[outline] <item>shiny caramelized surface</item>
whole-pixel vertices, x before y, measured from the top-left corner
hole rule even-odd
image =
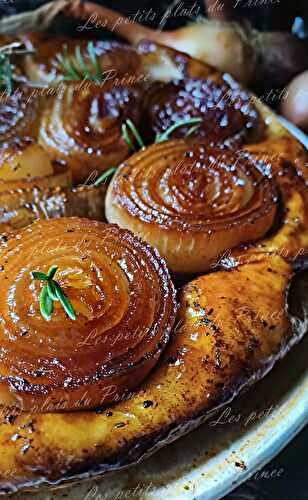
[[[276,189],[270,178],[262,171],[258,162],[251,154],[235,152],[229,149],[222,150],[205,144],[180,140],[173,140],[154,145],[135,154],[120,167],[109,186],[106,199],[106,216],[108,221],[130,229],[157,248],[173,271],[183,273],[200,273],[209,270],[224,250],[235,247],[243,243],[260,239],[271,229],[277,210],[277,202]]]
[[[62,399],[66,402],[62,409],[80,409],[77,403],[83,393],[87,390],[89,402],[84,408],[97,406],[108,400],[107,389],[114,386],[114,392],[120,394],[140,383],[157,360],[168,339],[173,321],[175,308],[173,287],[164,264],[155,252],[128,232],[117,228],[85,219],[63,219],[39,222],[10,237],[0,248],[1,269],[0,284],[2,292],[0,300],[1,320],[0,330],[1,340],[0,401],[5,404],[10,403],[25,409],[31,409],[31,405],[48,403],[49,410],[56,407]],[[64,293],[69,297],[77,316],[76,322],[69,319],[59,303],[55,303],[51,320],[47,322],[42,318],[39,308],[39,296],[43,282],[32,280],[31,271],[47,272],[51,264],[59,267],[56,278]]]
[[[151,237],[156,248],[162,241],[162,228],[176,250],[183,245],[189,250],[177,263],[191,263],[195,256],[207,258],[210,249],[217,258],[220,249],[256,239],[255,244],[229,252],[219,260],[228,270],[218,269],[187,284],[181,291],[177,324],[164,354],[158,359],[171,333],[175,306],[174,290],[165,266],[157,254],[126,231],[80,219],[41,222],[8,236],[3,234],[0,249],[0,360],[0,401],[3,405],[3,420],[0,424],[0,493],[10,493],[16,489],[72,479],[78,476],[108,472],[132,464],[200,424],[212,410],[232,399],[241,388],[264,376],[273,365],[303,335],[292,328],[286,299],[293,271],[288,261],[297,262],[308,250],[308,226],[306,153],[298,152],[298,143],[279,125],[271,113],[258,103],[258,112],[248,101],[246,92],[205,65],[171,49],[145,41],[135,50],[94,42],[104,69],[146,71],[155,82],[148,98],[148,125],[152,133],[167,128],[173,116],[205,116],[201,129],[202,139],[238,145],[249,151],[236,156],[234,151],[212,149],[210,155],[201,144],[189,145],[180,140],[149,147],[124,163],[114,181],[124,190],[116,201],[137,221],[146,225],[145,237]],[[97,169],[103,170],[129,155],[128,147],[119,138],[122,118],[131,117],[138,121],[142,98],[125,85],[115,89],[108,83],[98,90],[72,92],[72,83],[64,84],[64,94],[47,99],[42,142],[52,155],[69,158],[77,181]],[[0,223],[10,229],[26,225],[35,218],[56,217],[80,213],[98,218],[101,212],[98,189],[82,187],[72,190],[51,187],[50,166],[37,147],[26,146],[19,171],[11,137],[37,132],[34,106],[22,105],[14,95],[0,115],[0,133],[13,155],[9,161],[2,155],[2,177],[5,182],[24,182],[33,159],[33,179],[48,179],[44,186],[0,192]],[[45,322],[39,314],[38,298],[42,283],[30,279],[31,270],[47,271],[51,263],[60,265],[56,277],[77,311],[77,322],[70,321],[57,303],[51,321]],[[40,37],[39,51],[24,64],[28,77],[42,81],[57,80],[61,72],[53,56],[63,50],[63,41]],[[258,160],[259,152],[281,156],[278,160]],[[17,416],[7,407],[13,405],[31,411]],[[264,138],[264,144],[243,147],[245,143]],[[73,55],[77,41],[68,42],[68,52]],[[77,410],[103,405],[99,412]],[[222,92],[232,86],[230,99]],[[86,44],[82,45],[82,54],[87,57]]]
[[[72,178],[71,173],[66,166],[58,162],[54,161],[42,147],[31,138],[18,138],[3,144],[0,148],[0,192],[4,192],[12,190],[35,188],[35,187],[48,189],[55,186],[62,187],[67,187],[72,185]]]
[[[130,117],[138,127],[140,119],[141,98],[142,94],[141,89],[136,86],[113,86],[109,83],[98,85],[89,83],[76,90],[76,83],[72,83],[65,88],[64,92],[56,96],[45,111],[40,131],[40,143],[55,157],[60,157],[64,159],[73,172],[73,178],[76,183],[85,180],[95,170],[101,172],[112,166],[117,165],[129,155],[129,149],[122,136],[121,125]]]
[[[106,185],[104,184],[98,187],[92,186],[81,186],[72,189],[69,187],[44,187],[44,185],[40,188],[36,185],[31,187],[6,190],[0,193],[0,230],[3,232],[10,232],[25,227],[39,219],[49,219],[73,216],[84,217],[93,220],[105,221],[105,203]]]
[[[254,159],[239,155],[229,150],[219,150],[206,145],[181,141],[169,141],[158,145],[154,145],[144,151],[137,153],[122,165],[114,179],[112,187],[115,200],[133,215],[147,222],[153,222],[166,228],[171,227],[180,230],[200,231],[216,229],[221,226],[236,224],[247,218],[252,222],[257,219],[259,212],[275,211],[275,190],[269,178],[265,177]]]
[[[24,89],[16,89],[11,95],[1,94],[0,101],[0,133],[1,143],[6,143],[13,139],[20,137],[31,137],[36,138],[37,134],[39,112],[41,104],[32,94],[31,89],[22,88]]]
[[[9,492],[16,484],[16,477],[20,478],[19,487],[24,486],[26,479],[28,488],[57,480],[75,478],[84,473],[96,474],[119,469],[136,462],[200,424],[213,408],[233,398],[242,387],[263,376],[299,337],[293,335],[286,309],[286,293],[292,274],[290,266],[281,257],[264,255],[227,271],[222,270],[197,279],[183,288],[177,326],[173,338],[156,369],[137,392],[133,392],[129,400],[121,401],[99,413],[87,412],[42,415],[25,414],[10,422],[9,418],[0,427],[0,448],[3,453],[0,465],[1,480]],[[16,433],[22,435],[19,440],[11,439]],[[28,446],[26,454],[22,450],[23,446]]]
[[[145,108],[145,126],[149,136],[154,136],[166,130],[172,125],[182,120],[193,118],[202,118],[202,122],[192,135],[204,139],[208,142],[221,143],[226,142],[234,146],[248,140],[254,136],[258,139],[258,135],[262,138],[259,113],[251,102],[250,95],[232,80],[218,76],[205,79],[185,79],[164,84],[160,83],[154,83],[146,97]],[[189,125],[178,129],[173,133],[171,137],[184,137],[191,128]]]
[[[63,74],[63,68],[59,64],[57,56],[62,55],[65,51],[68,56],[74,56],[76,47],[80,47],[81,54],[87,64],[91,63],[88,51],[88,45],[89,41],[76,38],[76,39],[60,36],[56,37],[43,33],[32,33],[32,34],[20,36],[25,43],[26,47],[35,51],[33,55],[27,56],[24,60],[24,71],[29,80],[33,82],[44,82],[50,84],[60,81]],[[109,41],[94,40],[92,41],[96,57],[103,70],[103,74],[106,79],[136,76],[142,72],[142,67],[140,58],[133,48],[117,42]]]

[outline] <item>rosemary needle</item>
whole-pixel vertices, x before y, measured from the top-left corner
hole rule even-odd
[[[108,171],[103,172],[93,184],[94,187],[98,187],[104,182],[117,171],[117,167],[112,167],[107,170]]]
[[[10,96],[13,90],[13,74],[12,67],[9,56],[7,54],[1,53],[0,56],[0,88],[4,90]]]
[[[168,140],[170,135],[177,129],[184,126],[193,125],[187,132],[185,136],[186,138],[192,135],[200,126],[202,121],[203,121],[201,117],[197,117],[195,118],[185,119],[173,124],[165,131],[161,133],[156,135],[155,143],[160,143]],[[137,150],[135,145],[132,141],[129,131],[130,130],[135,138],[138,145],[141,150],[145,145],[143,140],[134,123],[128,118],[122,126],[122,135],[129,148],[134,152]]]
[[[43,273],[39,271],[33,271],[31,274],[33,279],[38,280],[45,282],[40,293],[40,310],[42,317],[46,320],[50,320],[53,310],[53,305],[54,301],[59,301],[66,313],[72,320],[76,320],[76,314],[69,299],[64,293],[61,288],[59,284],[53,279],[58,269],[58,267],[53,264],[50,268],[47,274]]]
[[[128,129],[131,131],[134,137],[135,138],[140,149],[142,149],[145,145],[141,136],[132,120],[128,119],[127,119],[125,123],[122,126],[122,135],[125,141],[130,148],[134,151],[136,151],[136,147],[135,146],[131,140]]]
[[[40,311],[43,318],[47,321],[51,319],[51,315],[53,311],[53,302],[51,298],[50,298],[48,294],[47,285],[44,285],[40,293]]]
[[[85,80],[87,79],[99,83],[103,78],[103,74],[99,59],[96,54],[93,42],[89,42],[87,45],[87,55],[88,59],[87,61],[82,53],[80,46],[76,46],[74,53],[70,55],[67,45],[64,46],[62,54],[57,54],[56,58],[63,73],[64,80]]]
[[[202,121],[202,118],[196,118],[198,117],[179,121],[170,126],[167,130],[162,133],[157,135],[156,138],[155,142],[158,143],[163,142],[169,139],[170,134],[171,134],[177,129],[184,126],[191,125],[199,124],[199,127]],[[194,127],[187,132],[186,137],[190,135],[195,131]]]

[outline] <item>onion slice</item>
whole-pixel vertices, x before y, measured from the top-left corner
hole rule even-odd
[[[53,97],[43,116],[40,130],[39,143],[55,158],[60,158],[67,163],[73,174],[74,183],[82,182],[95,172],[103,172],[112,166],[116,166],[129,155],[130,150],[122,135],[121,126],[129,117],[137,126],[140,120],[141,102],[141,89],[137,86],[125,86],[113,87],[109,84],[101,85],[87,82],[87,85],[76,88],[76,84],[72,83],[65,86],[63,92]]]
[[[239,155],[231,150],[214,148],[210,146],[182,140],[175,140],[153,145],[131,156],[118,170],[108,188],[106,200],[106,216],[108,221],[130,229],[158,249],[160,253],[167,261],[169,268],[175,272],[198,273],[208,270],[217,259],[221,252],[245,242],[258,240],[271,228],[277,209],[275,188],[271,181],[262,171],[258,163],[246,153]]]
[[[0,231],[6,233],[23,228],[39,219],[48,219],[72,216],[83,217],[90,219],[103,221],[105,218],[105,206],[106,184],[97,187],[93,186],[81,186],[74,188],[66,188],[56,187],[47,189],[35,187],[24,189],[18,189],[0,192]]]
[[[0,377],[0,401],[3,406],[14,406],[29,411],[77,410],[97,407],[125,395],[139,384],[155,365],[168,341],[176,313],[175,292],[166,267],[156,251],[143,243],[129,232],[110,225],[78,218],[63,218],[50,221],[40,221],[22,230],[2,244],[0,251],[1,270],[0,275],[1,289],[0,308],[1,314],[0,337],[1,352]],[[43,282],[32,279],[31,272],[36,271],[47,273],[52,264],[59,267],[55,278],[70,301],[77,316],[76,321],[69,319],[60,304],[55,302],[51,321],[44,320],[40,313],[39,298]]]
[[[252,101],[250,94],[239,85],[229,76],[215,74],[205,78],[186,78],[179,81],[174,81],[167,83],[154,82],[146,96],[144,108],[145,112],[144,125],[148,135],[153,140],[157,134],[163,133],[173,125],[181,121],[199,117],[202,121],[193,131],[191,126],[180,127],[170,137],[184,137],[188,134],[198,137],[211,143],[225,143],[232,146],[236,146],[240,144],[259,140],[263,137],[265,125]]]

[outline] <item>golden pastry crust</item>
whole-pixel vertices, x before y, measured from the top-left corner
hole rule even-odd
[[[231,400],[241,388],[265,375],[279,357],[283,356],[292,345],[301,338],[292,331],[286,307],[286,295],[292,274],[292,268],[279,256],[258,255],[255,260],[251,257],[249,262],[227,271],[222,270],[197,279],[186,286],[182,292],[177,326],[171,342],[154,372],[137,391],[132,393],[129,399],[121,402],[115,398],[115,404],[98,414],[94,412],[83,412],[60,414],[24,414],[14,419],[7,418],[0,426],[0,448],[2,455],[0,466],[0,487],[2,492],[9,492],[24,487],[28,488],[95,475],[117,470],[132,464],[194,428],[204,421],[214,408]],[[18,441],[10,439],[17,433],[22,436]]]

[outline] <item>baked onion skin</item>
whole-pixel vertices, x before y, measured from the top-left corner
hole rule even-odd
[[[207,79],[199,78],[188,78],[167,83],[154,83],[146,95],[144,124],[148,137],[152,138],[152,142],[156,135],[164,132],[172,126],[180,121],[196,118],[202,119],[202,121],[191,135],[203,139],[211,143],[225,143],[234,147],[243,143],[251,142],[261,139],[264,133],[264,124],[257,110],[251,100],[250,94],[246,91],[228,75],[210,75]],[[188,125],[175,130],[171,137],[184,137],[190,130],[192,126]]]
[[[71,189],[58,187],[45,189],[41,189],[37,187],[5,191],[0,193],[0,232],[10,232],[27,226],[39,219],[46,219],[76,216],[101,221],[105,221],[105,206],[106,184],[98,187],[90,186],[81,186]]]
[[[194,142],[175,140],[153,145],[133,155],[121,165],[109,186],[106,198],[106,218],[110,222],[131,230],[157,249],[166,260],[170,269],[177,273],[199,273],[209,270],[223,251],[245,242],[258,240],[271,228],[277,208],[275,188],[268,177],[261,172],[258,163],[227,149],[223,150]]]
[[[76,89],[76,83],[67,84],[62,92],[51,99],[42,119],[39,137],[39,142],[53,157],[64,160],[72,171],[74,183],[84,182],[94,172],[101,173],[112,166],[116,166],[129,155],[130,150],[122,135],[121,126],[129,117],[138,126],[140,119],[142,90],[140,86],[112,86],[109,81],[102,85],[87,82],[85,86],[82,82],[80,87]]]
[[[203,421],[213,415],[213,410],[228,402],[238,394],[239,390],[263,377],[279,358],[283,357],[291,346],[302,338],[291,326],[287,309],[287,292],[293,272],[290,265],[278,256],[264,256],[229,271],[222,270],[197,279],[186,286],[182,292],[177,328],[167,349],[154,372],[141,388],[128,400],[120,402],[99,414],[92,412],[84,412],[65,414],[25,414],[15,419],[7,418],[0,428],[0,449],[3,457],[0,463],[1,491],[7,493],[24,488],[31,489],[39,486],[63,483],[76,479],[99,475],[132,465],[200,425]],[[19,440],[11,438],[17,434],[21,436]]]
[[[114,226],[79,218],[63,218],[46,221],[40,221],[5,239],[0,249],[2,268],[0,275],[1,291],[0,307],[1,313],[0,342],[1,346],[0,401],[3,406],[9,407],[14,406],[25,411],[40,412],[64,411],[94,408],[114,401],[115,397],[124,396],[140,384],[156,364],[169,339],[176,312],[175,292],[166,267],[156,251],[150,248],[129,232]],[[59,303],[55,303],[51,319],[46,322],[40,314],[39,297],[43,282],[32,279],[31,271],[47,272],[51,265],[58,266],[56,278],[63,291],[69,298],[77,316],[76,322],[69,318]]]

